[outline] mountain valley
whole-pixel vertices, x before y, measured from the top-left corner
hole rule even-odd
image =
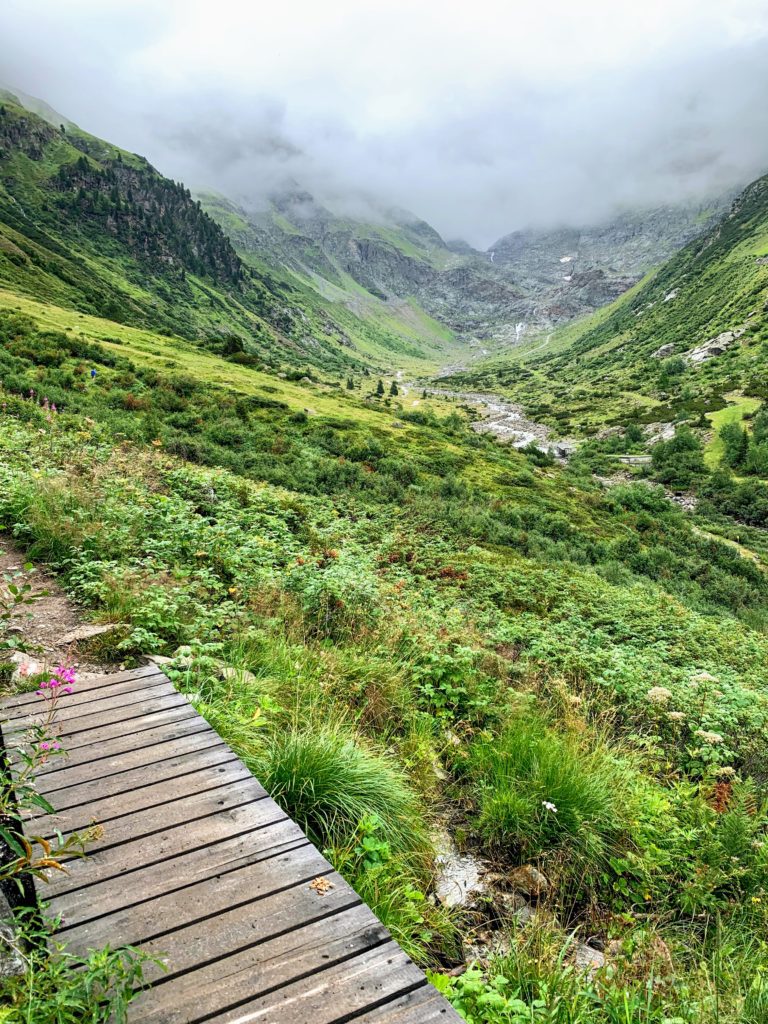
[[[371,206],[370,218],[344,216],[291,180],[267,199],[191,191],[136,155],[88,134],[46,105],[8,89],[0,94],[0,537],[53,574],[78,608],[109,629],[71,656],[133,667],[151,656],[375,913],[386,929],[470,1024],[760,1024],[768,1019],[768,410],[768,177],[708,201],[621,212],[610,224],[514,231],[481,252],[403,211]],[[69,1021],[93,1020],[92,977],[107,1016],[138,991],[138,980],[98,950],[75,970],[42,954],[25,975],[0,979],[0,1018],[11,1024],[65,1021],[40,1009],[71,998]],[[14,651],[19,585],[11,571],[0,585],[0,644]],[[14,687],[15,662],[0,660],[2,685]],[[452,878],[457,864],[471,867],[471,884]],[[177,852],[158,845],[160,869]]]

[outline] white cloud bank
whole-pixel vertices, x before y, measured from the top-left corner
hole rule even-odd
[[[585,223],[608,216],[619,207],[696,199],[747,181],[768,169],[768,2],[764,0],[530,0],[477,0],[459,3],[351,0],[260,2],[181,0],[67,0],[6,0],[0,8],[0,78],[46,100],[88,130],[148,156],[163,172],[194,185],[257,198],[288,174],[328,202],[357,202],[366,195],[411,209],[444,233],[484,245],[517,226]]]

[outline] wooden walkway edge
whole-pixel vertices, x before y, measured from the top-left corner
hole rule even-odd
[[[62,920],[58,936],[77,955],[95,947],[132,945],[161,958],[167,970],[149,964],[146,977],[152,983],[129,1008],[131,1024],[200,1024],[211,1021],[233,1024],[343,1024],[348,1021],[384,1024],[457,1024],[461,1018],[398,946],[365,904],[275,803],[239,759],[159,670],[149,667],[82,680],[60,708],[56,724],[68,756],[53,759],[38,777],[40,791],[57,811],[28,821],[29,834],[71,833],[98,821],[105,831],[86,857],[68,863],[68,873],[37,884],[38,894]],[[3,734],[9,749],[41,711],[41,697],[23,693],[0,703]]]

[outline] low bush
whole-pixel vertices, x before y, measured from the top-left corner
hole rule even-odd
[[[479,830],[487,846],[503,850],[507,856],[519,859],[538,859],[555,850],[593,871],[601,870],[631,823],[630,769],[604,745],[590,746],[583,736],[555,731],[536,714],[522,712],[512,719],[498,736],[483,736],[469,747],[463,771],[478,795]]]
[[[319,728],[296,728],[270,736],[252,762],[254,772],[274,798],[320,847],[343,846],[355,835],[361,821],[375,814],[380,826],[380,835],[394,854],[420,862],[429,857],[430,846],[424,812],[403,773],[390,761],[364,746],[354,734],[341,727],[324,726]]]

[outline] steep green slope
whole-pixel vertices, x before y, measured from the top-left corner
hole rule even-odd
[[[56,565],[74,595],[120,626],[107,642],[120,660],[151,650],[179,655],[168,671],[420,962],[443,968],[482,956],[487,976],[472,969],[463,983],[439,973],[437,982],[481,1024],[494,1024],[499,995],[538,1024],[686,1021],[693,1024],[756,1022],[767,1001],[753,983],[762,952],[749,939],[764,930],[768,903],[766,776],[768,576],[761,563],[701,532],[660,493],[638,485],[604,492],[588,478],[550,466],[471,432],[460,415],[437,417],[428,400],[411,413],[376,394],[284,380],[217,357],[186,342],[27,301],[39,321],[11,308],[0,312],[0,517],[34,556]],[[433,848],[423,823],[439,823],[496,870],[489,892],[476,906],[451,914],[433,900]],[[521,931],[515,869],[533,864],[547,877],[547,891],[525,903],[536,927]],[[610,966],[596,978],[572,968],[574,934],[603,944]],[[711,976],[727,949],[728,971]]]
[[[764,343],[768,336],[768,176],[751,184],[735,201],[730,212],[700,238],[689,244],[640,286],[582,324],[569,326],[529,351],[464,376],[461,381],[485,387],[498,386],[523,400],[529,409],[565,433],[588,430],[605,423],[670,421],[721,407],[727,393],[740,390],[762,399],[768,397],[768,354]]]
[[[19,104],[11,93],[3,93],[0,109],[0,283],[25,294],[131,325],[160,330],[219,347],[235,336],[240,348],[273,366],[295,362],[336,369],[360,367],[364,362],[420,361],[439,365],[444,350],[455,351],[451,333],[431,320],[417,307],[405,302],[360,309],[318,294],[306,281],[285,272],[277,262],[270,266],[252,246],[241,259],[229,238],[182,184],[167,180],[142,159],[83,132],[72,123],[52,124],[55,111],[42,118]],[[232,230],[234,215],[225,226]]]

